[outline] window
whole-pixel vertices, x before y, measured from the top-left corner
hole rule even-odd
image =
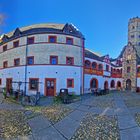
[[[19,47],[19,41],[15,41],[14,43],[13,41],[13,47]]]
[[[8,61],[4,61],[3,64],[3,68],[7,68],[8,66]]]
[[[0,85],[2,85],[2,79],[0,77]]]
[[[74,79],[67,79],[67,88],[74,88]]]
[[[66,37],[66,44],[72,45],[73,43],[73,38]]]
[[[138,73],[140,73],[140,67],[138,67],[137,70]]]
[[[27,44],[34,44],[34,37],[30,37],[28,38],[27,39]]]
[[[29,81],[29,88],[30,90],[34,90],[38,91],[39,81],[39,79],[37,78],[30,78]]]
[[[20,64],[20,59],[18,58],[16,59],[14,59],[14,66],[19,66]]]
[[[73,65],[74,63],[74,58],[72,57],[66,57],[66,64],[69,65]]]
[[[131,38],[134,38],[134,35],[131,35]]]
[[[31,57],[27,57],[27,65],[33,65],[34,63],[34,56],[29,56]]]
[[[52,65],[58,64],[58,56],[50,56],[50,64],[54,64]]]
[[[103,68],[102,64],[99,64],[98,68],[100,71],[104,69]]]
[[[90,68],[91,62],[89,60],[85,60],[85,66],[86,68]]]
[[[56,36],[49,36],[49,42],[52,43],[56,43]]]
[[[113,88],[115,88],[115,81],[113,80],[112,79],[110,87]]]
[[[4,46],[3,47],[3,52],[7,50],[7,45],[6,45]]]
[[[131,67],[129,65],[127,68],[127,73],[130,73],[131,69]]]
[[[109,71],[109,65],[106,65],[106,71]]]
[[[96,69],[97,68],[97,64],[98,63],[94,62],[92,64],[92,69]]]

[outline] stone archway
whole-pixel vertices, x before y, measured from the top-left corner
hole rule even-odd
[[[96,78],[92,78],[90,82],[90,88],[98,88],[98,80]]]
[[[108,85],[108,81],[105,81],[104,84],[104,89],[109,89]]]
[[[120,90],[121,88],[121,82],[119,80],[117,83],[117,89]]]
[[[131,81],[132,80],[128,79],[126,81],[126,90],[131,90]]]

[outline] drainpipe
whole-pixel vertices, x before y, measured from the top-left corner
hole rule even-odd
[[[26,48],[25,53],[25,78],[24,76],[25,80],[25,84],[24,86],[25,96],[26,94],[27,84],[26,86],[27,82],[27,61],[28,49],[28,44],[27,46],[28,42],[27,41],[26,46],[25,50]],[[27,39],[26,38],[26,40],[27,40]]]

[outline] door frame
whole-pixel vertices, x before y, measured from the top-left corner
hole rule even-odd
[[[11,80],[12,82],[13,78],[6,78],[6,92],[7,90],[7,80]],[[11,82],[11,84],[12,84],[12,83]]]
[[[47,95],[46,91],[47,93],[46,88],[46,84],[47,80],[53,80],[54,82],[54,95],[52,96],[56,96],[56,78],[45,78],[44,93],[44,96],[48,96]]]
[[[132,89],[132,82],[131,79],[128,79],[126,80],[126,90],[131,90]],[[127,86],[127,85],[129,85]],[[128,86],[130,86],[128,87]]]

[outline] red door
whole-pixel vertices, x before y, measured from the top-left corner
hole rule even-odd
[[[12,78],[7,78],[6,81],[6,90],[9,94],[10,92],[10,91],[12,88]]]
[[[48,96],[55,96],[56,92],[56,79],[54,78],[46,78],[45,81],[45,95]]]

